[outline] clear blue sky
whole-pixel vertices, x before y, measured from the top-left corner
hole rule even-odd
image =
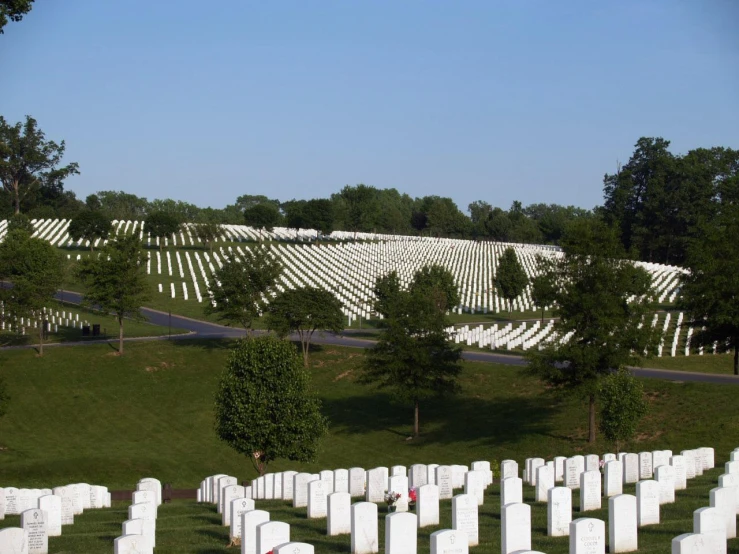
[[[364,183],[381,188],[394,187],[415,197],[430,194],[451,196],[463,210],[476,198],[507,209],[512,201],[569,203],[589,208],[602,202],[602,175],[628,159],[639,136],[661,136],[671,141],[674,153],[702,146],[739,146],[739,3],[735,0],[504,1],[394,0],[291,1],[39,0],[22,22],[9,24],[0,39],[0,113],[12,122],[32,114],[50,139],[67,139],[67,159],[80,163],[81,174],[66,183],[81,198],[97,190],[123,190],[151,199],[168,197],[221,208],[241,194],[263,194],[283,200],[327,196],[348,184]]]

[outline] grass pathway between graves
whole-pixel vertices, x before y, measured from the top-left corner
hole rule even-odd
[[[221,526],[221,517],[212,505],[198,504],[193,501],[176,501],[158,508],[156,552],[161,554],[180,553],[215,554],[241,551],[237,547],[228,548],[228,528]],[[692,530],[694,510],[708,505],[709,493],[723,469],[717,468],[689,482],[688,490],[676,491],[676,503],[661,506],[661,524],[639,529],[639,553],[669,553],[672,537]],[[64,527],[63,536],[49,538],[50,554],[68,552],[96,554],[109,554],[114,538],[120,535],[121,523],[126,520],[128,503],[117,501],[111,509],[88,511],[75,518],[75,525]],[[257,501],[257,506],[270,512],[271,520],[287,522],[291,527],[291,539],[314,544],[317,553],[349,553],[350,536],[346,535],[335,537],[326,536],[326,519],[307,520],[305,508],[293,509],[287,501]],[[480,545],[471,552],[500,552],[500,504],[499,487],[496,483],[486,492],[484,505],[479,508],[479,525]],[[547,503],[534,503],[533,487],[524,487],[524,501],[532,506],[532,547],[548,554],[568,554],[568,537],[551,538],[546,536],[547,518]],[[440,525],[421,529],[418,533],[418,553],[425,554],[429,552],[429,535],[435,531],[451,527],[451,500],[440,502]],[[384,529],[385,507],[380,505],[379,516],[380,553],[384,553]],[[607,528],[608,515],[607,502],[604,498],[603,509],[582,514],[604,520]],[[19,516],[8,516],[5,521],[0,521],[0,527],[19,526]],[[573,491],[573,518],[579,517],[579,491]],[[731,539],[729,543],[728,553],[739,553],[739,539]],[[624,493],[635,494],[635,485],[625,486]]]

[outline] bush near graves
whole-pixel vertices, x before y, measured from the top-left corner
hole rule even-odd
[[[589,442],[594,442],[596,434],[595,407],[599,381],[613,370],[629,365],[637,365],[643,354],[655,344],[657,335],[652,327],[643,323],[648,313],[652,310],[651,279],[648,273],[627,260],[614,231],[598,221],[578,220],[568,228],[569,233],[563,240],[564,255],[558,258],[540,261],[540,269],[555,286],[555,302],[554,315],[559,317],[554,328],[559,340],[550,342],[543,350],[533,350],[528,353],[529,371],[557,390],[589,399]]]
[[[9,232],[16,230],[21,230],[25,232],[29,235],[33,235],[34,231],[34,226],[30,218],[27,215],[20,213],[14,215],[8,219],[7,230]]]
[[[461,370],[461,348],[450,343],[446,329],[450,326],[445,311],[458,303],[458,293],[453,285],[453,279],[446,269],[437,266],[423,268],[417,272],[408,290],[400,289],[400,282],[396,271],[377,279],[375,293],[378,299],[375,308],[384,318],[380,324],[381,330],[376,344],[368,350],[360,382],[376,385],[380,389],[388,388],[402,402],[410,402],[414,408],[413,437],[420,437],[420,401],[436,396],[458,392],[457,380]]]
[[[510,312],[512,300],[519,296],[525,289],[528,283],[528,277],[517,257],[514,249],[509,247],[505,249],[499,260],[497,271],[495,278],[495,286],[501,296],[507,301]]]
[[[621,369],[602,379],[599,385],[598,398],[600,405],[600,413],[599,428],[607,440],[615,444],[616,453],[620,452],[621,445],[634,437],[638,424],[647,412],[648,408],[644,395],[644,389],[642,383],[635,378],[625,369]]]
[[[215,399],[215,424],[217,436],[238,452],[247,456],[259,474],[264,475],[270,462],[279,459],[303,462],[311,461],[316,455],[319,440],[327,431],[327,419],[321,415],[321,403],[310,389],[310,378],[294,348],[289,342],[269,336],[241,340],[231,353],[219,384]]]
[[[344,330],[344,319],[341,302],[329,291],[314,287],[301,287],[294,289],[287,289],[279,293],[270,303],[266,313],[266,321],[268,329],[276,331],[279,336],[285,338],[290,332],[296,332],[300,339],[304,365],[308,368],[310,346],[312,338],[316,330],[327,330],[335,333],[339,333]]]
[[[151,294],[151,287],[146,277],[146,264],[147,256],[137,235],[118,235],[115,239],[109,242],[102,248],[97,256],[90,256],[81,260],[77,269],[77,275],[84,284],[86,289],[83,302],[86,306],[113,313],[118,321],[119,333],[118,355],[123,355],[124,319],[128,318],[138,320],[144,319],[139,310]]]

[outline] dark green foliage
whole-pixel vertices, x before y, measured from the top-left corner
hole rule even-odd
[[[638,362],[644,351],[655,345],[656,333],[645,320],[652,307],[651,278],[645,270],[636,267],[627,259],[613,231],[597,220],[577,222],[579,241],[574,240],[575,232],[571,233],[562,257],[540,261],[540,269],[543,275],[552,282],[555,290],[553,297],[556,302],[554,313],[559,319],[553,328],[560,339],[572,334],[562,345],[557,341],[547,345],[542,351],[529,351],[529,371],[557,390],[589,398],[590,403],[589,442],[595,441],[595,399],[600,379],[616,369]]]
[[[307,286],[294,289],[286,289],[271,300],[266,313],[267,325],[269,329],[277,332],[279,336],[284,337],[293,332],[298,333],[301,343],[304,366],[309,366],[309,353],[312,336],[316,330],[326,330],[339,334],[344,328],[344,319],[341,302],[329,291],[314,287]]]
[[[494,282],[499,294],[507,301],[509,312],[511,308],[511,302],[517,297],[524,292],[529,281],[528,277],[518,259],[514,249],[509,247],[505,249],[499,259]]]
[[[142,250],[142,244],[137,235],[118,235],[101,248],[97,256],[92,255],[81,260],[77,269],[78,276],[85,286],[84,304],[89,307],[101,310],[115,315],[119,325],[119,354],[123,355],[123,326],[124,318],[139,320],[144,319],[139,310],[151,294],[151,288],[146,276],[146,268],[147,254]]]
[[[20,230],[26,233],[30,236],[34,233],[34,226],[30,218],[24,214],[20,213],[12,215],[9,219],[7,227],[9,232],[16,230]]]
[[[288,227],[296,229],[315,229],[325,235],[330,234],[333,229],[334,221],[333,206],[330,200],[326,199],[313,199],[306,201],[294,201],[287,203],[286,212],[286,219]]]
[[[0,115],[0,180],[4,189],[10,196],[13,205],[14,213],[20,213],[21,203],[26,197],[44,187],[61,193],[63,180],[70,175],[79,173],[77,163],[70,163],[65,166],[59,167],[65,151],[65,142],[57,143],[45,140],[45,134],[38,127],[36,120],[27,115],[25,122],[11,125]],[[0,23],[2,23],[2,12],[0,12]]]
[[[190,230],[194,237],[196,238],[209,248],[212,254],[213,248],[213,243],[222,235],[223,231],[221,225],[216,223],[201,223],[190,226]]]
[[[10,288],[0,287],[0,298],[3,302],[5,317],[11,319],[28,318],[35,319],[39,324],[39,340],[40,354],[43,354],[43,323],[45,319],[43,309],[53,298],[63,281],[63,261],[60,253],[46,241],[32,237],[23,230],[13,230],[6,235],[4,240],[0,245],[0,280],[7,280],[13,284]]]
[[[31,11],[34,0],[0,0],[0,34],[4,34],[4,26],[10,21],[16,22],[21,21],[24,15]]]
[[[215,427],[217,436],[238,452],[248,457],[260,475],[264,474],[269,463],[277,459],[305,462],[313,460],[317,452],[319,439],[327,432],[327,420],[320,413],[320,402],[310,389],[310,375],[303,367],[294,347],[288,342],[269,336],[241,340],[230,355],[215,396]]]
[[[397,276],[394,272],[377,280],[375,291],[378,299],[374,309],[384,316],[381,333],[375,346],[368,350],[360,382],[391,390],[400,401],[411,403],[414,407],[414,437],[420,436],[419,407],[421,401],[436,396],[458,392],[457,379],[461,371],[461,349],[450,342],[446,328],[450,325],[445,315],[447,302],[458,303],[458,292],[448,289],[453,277],[444,269],[432,266],[423,268],[417,272],[408,290],[402,290]]]
[[[531,280],[532,289],[531,292],[531,296],[535,306],[542,310],[542,321],[546,306],[550,306],[554,303],[556,290],[554,284],[548,276],[544,274],[535,276]]]
[[[734,349],[734,374],[739,376],[739,204],[727,203],[721,207],[721,211],[711,220],[702,223],[697,238],[690,241],[687,253],[687,265],[689,272],[683,276],[679,307],[685,311],[690,325],[694,327],[695,333],[691,339],[692,343],[716,348],[720,352],[729,352]]]
[[[93,251],[93,244],[96,239],[107,239],[112,229],[112,223],[110,219],[99,211],[94,211],[86,210],[78,213],[69,224],[68,231],[73,240],[78,240],[83,239],[90,242],[90,250]]]
[[[160,252],[162,249],[165,238],[171,239],[174,234],[180,230],[181,221],[176,216],[168,212],[158,211],[152,213],[146,217],[144,227],[145,232],[149,233],[151,237],[159,238]]]
[[[243,258],[233,254],[224,260],[223,266],[217,269],[210,283],[209,292],[214,303],[207,303],[204,310],[208,314],[214,314],[227,325],[239,325],[250,331],[252,323],[266,308],[263,298],[271,293],[282,270],[279,260],[265,247],[246,249]]]
[[[600,413],[599,428],[606,439],[614,444],[618,453],[622,444],[632,439],[636,432],[637,426],[648,410],[647,402],[644,397],[644,389],[642,383],[635,378],[625,369],[621,369],[604,377],[600,382],[598,392],[598,399],[600,403]]]
[[[278,207],[270,203],[257,204],[244,210],[244,221],[246,225],[253,227],[270,231],[280,223],[281,217]]]

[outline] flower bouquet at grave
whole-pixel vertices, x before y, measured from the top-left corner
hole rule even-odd
[[[388,507],[388,512],[394,512],[396,508],[396,502],[400,499],[401,495],[400,493],[396,493],[392,491],[388,491],[385,495],[384,499]]]
[[[599,469],[602,475],[604,473],[605,463],[606,463],[604,459],[603,461],[602,458],[599,462]]]
[[[411,508],[415,507],[417,499],[417,493],[416,488],[411,488],[408,493],[408,502],[409,508]]]

